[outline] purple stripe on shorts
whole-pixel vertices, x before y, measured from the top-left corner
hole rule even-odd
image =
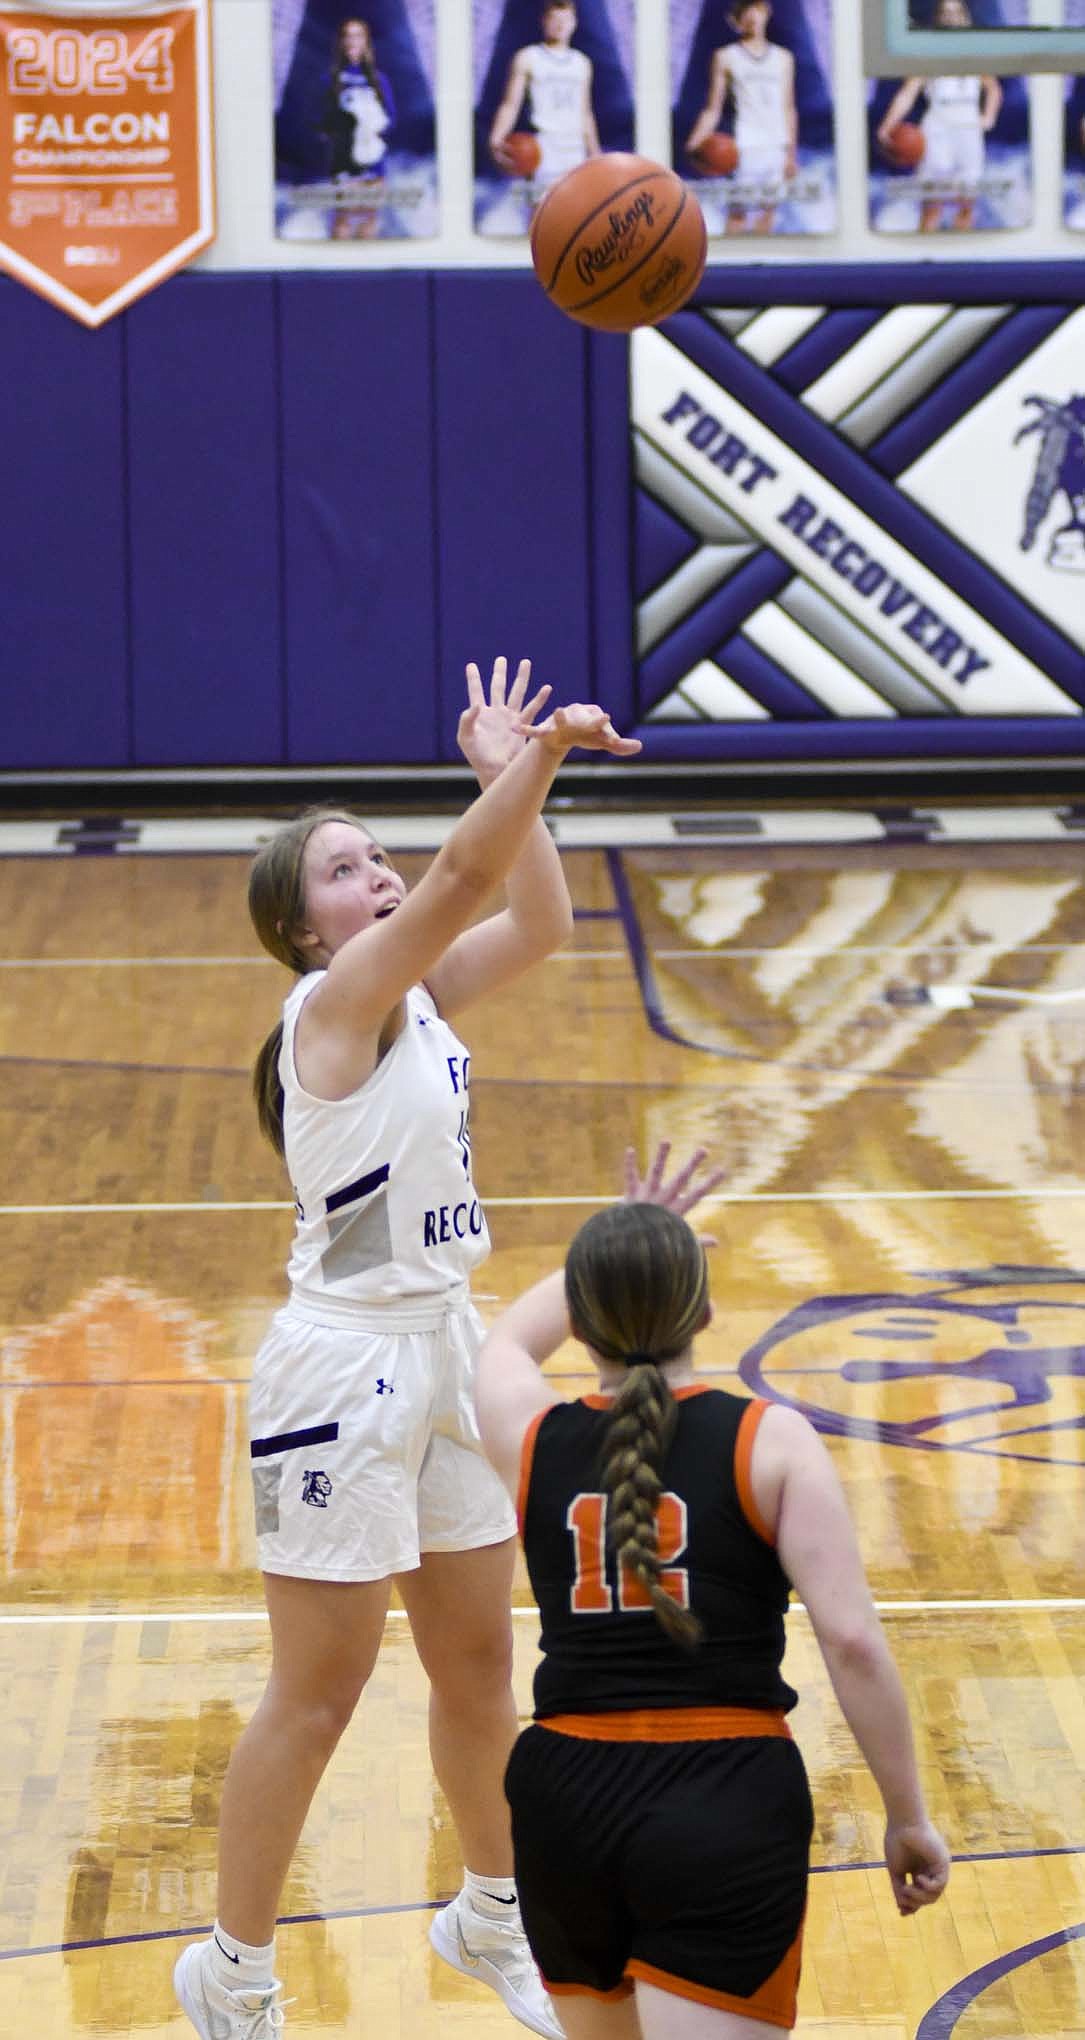
[[[263,1458],[285,1451],[336,1440],[340,1434],[338,1421],[251,1440],[250,1453],[252,1458]]]

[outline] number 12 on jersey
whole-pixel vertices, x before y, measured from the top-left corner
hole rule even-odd
[[[565,1522],[574,1539],[574,1576],[570,1596],[572,1613],[610,1613],[614,1608],[614,1590],[608,1577],[608,1555],[606,1547],[606,1494],[582,1491],[569,1506]],[[664,1491],[657,1506],[658,1554],[663,1567],[658,1584],[682,1607],[690,1607],[688,1569],[671,1564],[684,1550],[688,1539],[688,1516],[686,1502],[672,1491]],[[623,1613],[651,1609],[651,1598],[645,1585],[625,1566],[617,1567],[613,1555],[609,1553],[611,1570],[617,1570],[618,1609]]]

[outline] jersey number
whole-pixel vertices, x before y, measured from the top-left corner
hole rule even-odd
[[[610,1613],[614,1607],[614,1592],[607,1575],[606,1526],[606,1495],[584,1491],[576,1496],[567,1510],[566,1523],[574,1539],[574,1577],[569,1601],[573,1613]],[[663,1492],[657,1506],[658,1552],[663,1568],[659,1585],[684,1609],[690,1606],[688,1569],[670,1563],[684,1551],[688,1537],[687,1503],[672,1491]],[[618,1607],[623,1613],[651,1608],[651,1596],[643,1583],[624,1565],[618,1568]]]

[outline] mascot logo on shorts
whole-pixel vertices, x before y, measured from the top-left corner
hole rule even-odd
[[[1023,551],[1031,550],[1041,525],[1057,496],[1064,493],[1070,510],[1070,522],[1060,525],[1050,536],[1046,553],[1047,563],[1056,569],[1085,573],[1085,396],[1075,395],[1064,402],[1032,394],[1024,399],[1026,405],[1037,407],[1037,414],[1016,432],[1014,444],[1031,434],[1038,434],[1036,467],[1025,505],[1025,524],[1020,544]]]
[[[332,1483],[324,1471],[303,1471],[302,1482],[302,1499],[304,1503],[323,1509],[328,1506],[328,1498],[332,1491]]]
[[[949,1450],[1085,1468],[1085,1273],[1037,1267],[996,1266],[988,1269],[939,1271],[915,1277],[915,1289],[814,1297],[777,1322],[741,1359],[739,1375],[752,1392],[801,1410],[823,1433],[929,1450]]]

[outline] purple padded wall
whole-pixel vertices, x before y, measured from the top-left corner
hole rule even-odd
[[[142,299],[128,314],[128,480],[131,511],[132,762],[140,765],[269,762],[284,760],[280,614],[280,506],[273,292],[270,278],[185,277]]]
[[[281,358],[287,757],[291,762],[428,763],[437,757],[434,560],[431,282],[425,275],[283,275],[278,280]]]
[[[585,475],[585,506],[591,535],[593,587],[591,672],[593,697],[606,705],[618,729],[631,735],[637,714],[634,637],[632,460],[629,427],[629,387],[628,342],[617,336],[593,333],[589,338],[587,386],[590,424],[589,459]]]
[[[124,489],[124,327],[119,321],[93,336],[17,283],[0,280],[0,442],[3,478],[3,536],[0,563],[0,768],[38,769],[124,766],[129,750],[126,509]]]
[[[589,539],[586,359],[587,334],[546,305],[532,276],[461,274],[436,276],[437,524],[440,535],[436,608],[440,634],[441,739],[444,756],[456,758],[455,725],[465,698],[462,669],[470,658],[487,670],[495,655],[533,658],[535,682],[551,682],[560,700],[592,698],[592,564]]]

